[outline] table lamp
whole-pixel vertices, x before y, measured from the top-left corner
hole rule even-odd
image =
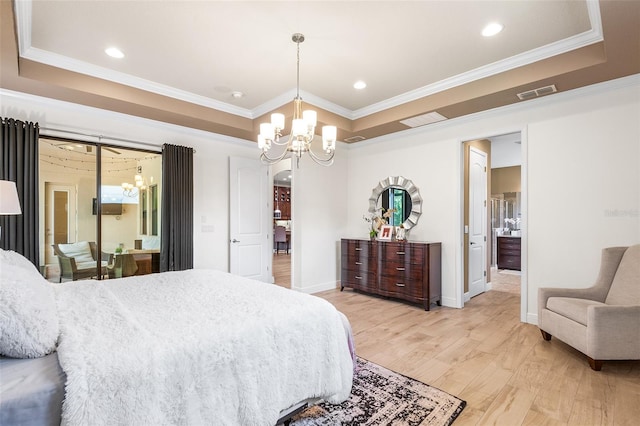
[[[0,180],[0,215],[17,215],[22,213],[18,196],[15,182],[12,181]],[[0,225],[0,238],[2,230]]]

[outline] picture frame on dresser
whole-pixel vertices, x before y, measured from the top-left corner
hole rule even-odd
[[[394,227],[390,225],[384,225],[380,227],[380,228],[377,239],[383,241],[391,241],[393,237],[393,233]]]

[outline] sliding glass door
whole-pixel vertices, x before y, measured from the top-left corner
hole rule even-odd
[[[154,270],[153,262],[159,255],[158,215],[153,214],[153,195],[161,185],[161,154],[157,153],[40,136],[40,157],[41,231],[41,259],[45,260],[45,276],[52,281],[61,281],[92,278],[113,278],[141,273],[149,273]],[[72,269],[80,267],[79,262],[92,260],[96,262],[90,271],[79,272]],[[61,250],[66,250],[78,260],[74,267]]]
[[[159,219],[157,204],[158,200],[157,194],[162,182],[161,175],[162,163],[160,154],[112,147],[102,147],[101,156],[101,232],[101,244],[103,255],[109,259],[108,278],[118,278],[157,272],[160,252]]]

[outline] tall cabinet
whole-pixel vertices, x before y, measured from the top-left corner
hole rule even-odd
[[[279,209],[282,215],[277,219],[287,220],[291,219],[291,187],[274,186],[274,199],[273,206],[274,210]]]
[[[429,310],[432,303],[441,304],[441,242],[395,242],[375,241],[360,239],[341,239],[341,290],[348,287],[368,293],[391,297],[423,304],[425,310]]]

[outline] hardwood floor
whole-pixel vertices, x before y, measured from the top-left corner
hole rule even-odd
[[[474,298],[461,309],[432,306],[428,313],[418,306],[362,294],[346,289],[342,293],[339,289],[315,294],[332,303],[349,318],[353,328],[357,355],[400,373],[432,385],[466,400],[467,406],[454,426],[475,425],[636,425],[640,416],[640,361],[606,361],[600,373],[591,370],[584,355],[554,338],[551,342],[544,341],[537,326],[519,322],[520,296],[506,292],[489,291]]]
[[[274,283],[280,286],[287,288],[291,288],[291,255],[281,252],[273,255],[273,260],[272,264],[274,280]]]

